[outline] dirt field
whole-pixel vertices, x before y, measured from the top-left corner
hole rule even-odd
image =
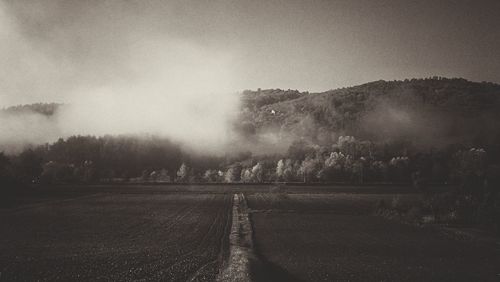
[[[297,194],[257,194],[248,197],[257,251],[261,257],[275,267],[289,273],[296,279],[307,281],[500,281],[500,246],[476,242],[452,240],[433,229],[410,226],[371,215],[376,199],[390,199],[393,195],[343,194],[317,194],[313,195]],[[410,201],[416,196],[402,196],[404,201]]]
[[[382,199],[390,203],[396,191],[401,191],[400,202],[418,201],[419,196],[407,187],[353,186],[303,186],[277,187],[273,185],[148,185],[61,186],[22,195],[14,199],[3,200],[8,205],[0,205],[0,281],[30,281],[34,280],[85,281],[149,280],[178,281],[214,281],[228,261],[233,197],[235,193],[244,193],[247,199],[253,242],[256,264],[250,265],[249,276],[258,281],[500,281],[500,249],[498,244],[475,241],[461,241],[452,239],[434,229],[409,226],[373,215],[375,204]]]
[[[23,280],[59,280],[63,281],[84,280],[170,280],[190,280],[212,281],[217,273],[223,256],[230,226],[230,215],[232,195],[186,194],[106,194],[88,195],[49,201],[45,198],[39,203],[2,210],[0,217],[0,281]]]

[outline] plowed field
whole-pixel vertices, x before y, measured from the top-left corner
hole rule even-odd
[[[257,251],[269,264],[290,274],[296,279],[304,281],[500,281],[500,245],[483,242],[453,240],[433,229],[412,226],[372,215],[373,207],[378,199],[390,199],[390,195],[334,194],[256,194],[248,196]],[[409,197],[401,200],[413,200]]]
[[[0,216],[0,280],[59,280],[63,281],[84,280],[90,281],[103,280],[178,280],[182,281],[191,280],[212,281],[218,272],[227,244],[231,212],[232,195],[188,194],[135,194],[97,194],[61,200],[38,203],[34,205],[3,210]]]

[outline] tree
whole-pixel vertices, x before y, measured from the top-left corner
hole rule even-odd
[[[284,163],[283,159],[280,159],[277,164],[276,171],[276,175],[278,180],[284,180],[285,162]]]
[[[277,164],[276,171],[276,175],[279,181],[280,180],[288,182],[294,180],[294,176],[296,173],[295,167],[292,160],[290,159],[280,159]]]
[[[75,173],[75,169],[74,165],[70,165],[51,161],[43,165],[43,170],[40,176],[40,181],[44,183],[69,183],[76,182],[78,176],[78,172]]]
[[[409,158],[405,156],[400,156],[396,157],[393,157],[389,162],[389,172],[392,179],[392,180],[399,181],[407,181],[411,179],[409,169]]]
[[[90,183],[95,182],[99,180],[99,174],[98,170],[97,170],[94,162],[90,160],[85,160],[82,166],[83,170],[83,181],[87,183]]]
[[[207,182],[217,182],[218,176],[218,172],[216,170],[212,169],[207,169],[209,170],[206,170],[203,176],[203,180]]]
[[[229,167],[224,175],[224,178],[225,182],[230,183],[236,182],[240,180],[242,167],[238,164],[235,164]]]
[[[296,173],[296,167],[291,159],[287,159],[285,162],[283,173],[283,180],[286,181],[292,181],[294,180],[294,176]]]
[[[328,180],[338,180],[343,178],[344,176],[345,165],[347,157],[341,152],[332,152],[325,160],[324,162],[323,177]]]
[[[12,170],[12,164],[9,158],[2,152],[0,152],[0,184],[11,184],[14,182],[14,178]],[[4,186],[2,185],[0,185],[0,186]]]
[[[241,181],[246,183],[251,182],[252,182],[252,173],[251,169],[247,168],[245,169],[243,169],[241,173]]]
[[[180,182],[185,182],[189,181],[190,174],[190,170],[188,166],[184,163],[182,163],[182,164],[177,172],[177,181]]]
[[[16,169],[16,175],[20,178],[22,182],[32,183],[37,182],[43,170],[42,167],[42,158],[35,153],[32,149],[27,149],[29,150],[24,151],[19,155],[17,159]]]
[[[263,182],[264,171],[263,166],[261,162],[259,162],[254,166],[252,168],[252,178],[254,182]]]
[[[317,174],[320,170],[321,169],[321,165],[316,158],[308,157],[303,161],[302,161],[301,165],[298,171],[298,176],[302,176],[304,182],[308,182],[312,180],[317,178]]]
[[[484,186],[486,176],[487,164],[487,155],[485,150],[481,148],[473,148],[469,150],[457,152],[453,157],[454,161],[453,172],[454,178],[460,185],[463,191],[464,192],[470,194],[480,194]]]
[[[304,141],[294,141],[289,147],[287,152],[287,156],[292,159],[301,160],[305,158],[305,157],[313,152],[313,150],[309,147],[307,145]]]
[[[376,161],[372,161],[370,164],[369,168],[370,176],[371,180],[382,181],[386,181],[387,179],[388,166],[387,165],[384,161],[380,161],[378,160]]]

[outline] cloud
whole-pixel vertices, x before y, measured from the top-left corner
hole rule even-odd
[[[151,134],[163,136],[179,141],[193,149],[214,151],[221,150],[224,146],[239,104],[238,94],[234,93],[236,72],[233,66],[234,54],[223,48],[208,46],[192,40],[156,30],[146,17],[138,19],[130,8],[117,10],[109,20],[104,16],[105,12],[120,8],[115,5],[94,11],[91,7],[80,7],[79,13],[74,13],[74,24],[69,21],[64,25],[66,17],[56,14],[63,2],[57,5],[34,7],[30,5],[0,2],[0,105],[39,102],[63,102],[68,103],[55,116],[49,119],[35,113],[15,117],[0,116],[1,143],[41,143],[72,135],[137,134]],[[71,10],[63,9],[62,15],[72,14]]]
[[[237,93],[231,92],[232,74],[230,70],[230,57],[216,52],[209,52],[188,42],[164,41],[153,40],[133,47],[127,65],[130,71],[130,79],[112,81],[104,86],[96,88],[91,87],[78,90],[72,95],[73,102],[60,113],[59,125],[65,135],[82,134],[112,134],[149,133],[167,136],[199,149],[205,148],[214,149],[224,145],[227,133],[238,108],[239,99]]]
[[[15,103],[24,103],[42,99],[42,95],[64,88],[64,83],[58,83],[64,81],[71,72],[71,66],[62,60],[43,50],[39,45],[27,38],[17,20],[5,4],[0,1],[0,105],[7,105]]]
[[[55,140],[62,135],[53,118],[34,113],[24,113],[21,115],[12,115],[0,113],[0,151],[5,151],[9,153],[13,153],[18,152],[31,144],[42,144],[46,142],[50,142]]]

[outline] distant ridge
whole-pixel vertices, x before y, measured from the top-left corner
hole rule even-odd
[[[379,80],[355,86],[315,93],[303,92],[296,90],[266,89],[246,90],[241,93],[242,102],[239,116],[234,124],[236,131],[248,138],[258,138],[263,134],[273,134],[277,139],[300,140],[308,143],[323,145],[330,143],[342,135],[351,135],[364,139],[376,141],[399,141],[438,145],[455,143],[468,144],[489,144],[500,143],[500,85],[489,82],[473,82],[460,78],[450,78],[435,77],[431,78],[390,81]],[[53,116],[63,104],[57,103],[37,103],[28,105],[20,105],[1,109],[0,113],[9,114],[17,114],[36,113],[47,116]]]
[[[459,78],[448,78],[434,77],[423,79],[409,79],[398,81],[375,81],[356,86],[314,93],[275,89],[243,92],[242,114],[240,122],[248,130],[257,132],[270,130],[281,135],[291,133],[294,137],[313,143],[329,142],[332,135],[353,135],[373,139],[387,140],[388,137],[412,139],[420,139],[419,135],[435,135],[440,138],[439,142],[462,142],[472,138],[490,142],[500,139],[500,128],[498,124],[500,108],[500,85],[488,82],[473,82]]]

